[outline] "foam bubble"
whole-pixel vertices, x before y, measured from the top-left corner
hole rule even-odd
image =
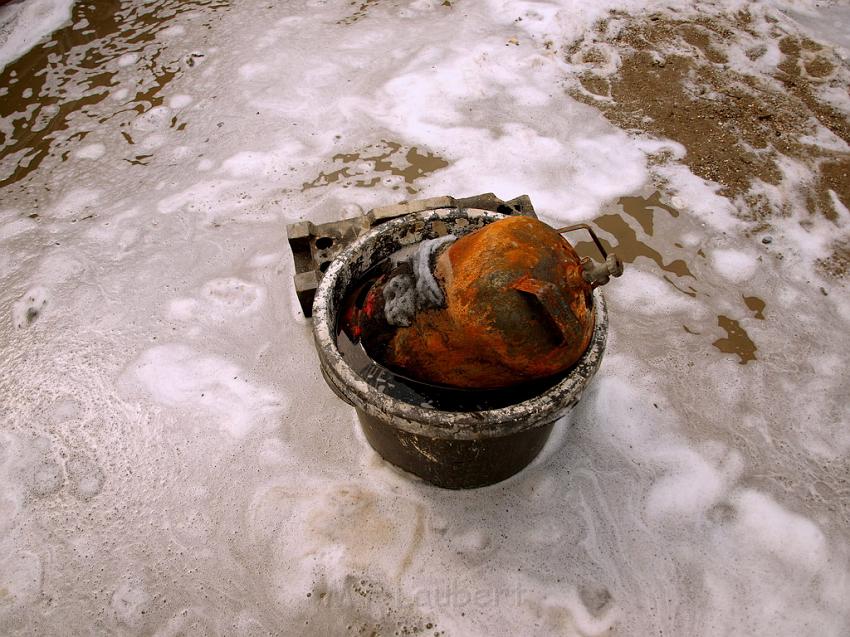
[[[192,96],[184,94],[178,94],[180,95],[175,95],[169,98],[168,104],[169,108],[177,110],[177,109],[181,109],[186,107],[194,101]]]
[[[751,279],[754,275],[758,266],[757,256],[747,251],[732,249],[716,249],[711,252],[712,263],[715,269],[725,278],[735,283],[743,283]]]
[[[159,345],[147,350],[130,366],[125,375],[125,384],[132,388],[136,383],[153,400],[162,405],[204,413],[200,424],[213,423],[236,438],[243,436],[267,417],[278,413],[283,406],[282,399],[268,389],[249,383],[240,367],[220,357],[202,353],[180,344]]]
[[[134,52],[130,52],[122,55],[118,58],[117,63],[118,67],[125,67],[133,65],[137,62],[139,58],[138,54]]]

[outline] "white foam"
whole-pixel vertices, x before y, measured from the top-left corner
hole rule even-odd
[[[37,223],[31,219],[16,217],[18,215],[9,215],[10,221],[4,221],[0,227],[0,240],[12,238],[31,231],[37,227]]]
[[[156,106],[139,115],[133,120],[132,127],[136,130],[144,132],[151,132],[166,128],[172,116],[172,110],[166,106]]]
[[[67,190],[55,203],[48,208],[47,213],[50,216],[62,219],[75,218],[81,217],[95,211],[94,207],[99,201],[101,197],[101,191],[91,188],[80,187]]]
[[[648,315],[667,315],[674,312],[684,313],[694,318],[705,316],[705,311],[700,302],[680,293],[668,283],[652,273],[632,268],[629,271],[629,284],[613,286],[609,294],[626,312]]]
[[[409,327],[412,323],[416,308],[416,290],[415,279],[407,273],[401,273],[389,279],[383,287],[382,294],[384,301],[384,314],[388,323],[395,326]]]
[[[235,277],[227,277],[206,282],[199,291],[197,298],[180,298],[172,300],[169,304],[169,316],[176,320],[228,320],[246,316],[257,312],[266,301],[266,288]]]
[[[342,585],[351,569],[364,568],[394,579],[403,573],[408,556],[420,541],[416,536],[423,514],[421,504],[396,497],[388,501],[373,490],[344,483],[315,483],[294,489],[282,484],[272,484],[258,492],[250,507],[249,527],[257,539],[282,549],[275,552],[275,567],[287,580],[302,587],[305,592],[311,591],[314,565],[323,567],[322,585],[332,589],[332,594],[345,595]],[[274,531],[282,516],[286,517],[292,533],[280,534]],[[287,590],[281,590],[282,602],[288,598]],[[285,559],[286,554],[298,555],[296,560]]]
[[[169,108],[177,110],[184,108],[191,104],[195,100],[192,96],[184,94],[178,94],[180,95],[175,95],[168,99],[168,104]]]
[[[29,551],[17,551],[0,559],[0,588],[5,592],[4,597],[13,608],[23,608],[26,604],[33,603],[40,593],[42,576],[42,563],[37,554]]]
[[[298,141],[284,140],[279,140],[277,149],[270,152],[248,151],[241,152],[229,157],[222,162],[221,172],[233,177],[272,177],[283,172],[284,167],[291,161],[291,157],[303,151],[303,147]]]
[[[657,519],[662,519],[669,516],[698,518],[702,516],[724,496],[728,493],[728,488],[739,479],[743,466],[741,457],[735,453],[731,459],[724,459],[725,470],[721,470],[712,463],[704,459],[699,453],[688,450],[682,450],[669,454],[669,464],[663,476],[653,486],[648,496],[646,506],[648,516]],[[660,453],[656,458],[661,458]]]
[[[203,416],[195,423],[204,429],[212,424],[236,437],[244,436],[254,427],[283,408],[283,400],[270,390],[250,383],[239,366],[219,357],[203,354],[184,345],[173,344],[153,347],[142,354],[129,368],[125,377],[130,386],[137,381],[154,401],[165,406],[189,410]]]
[[[144,45],[100,35],[112,54],[94,73],[115,71],[119,55],[139,53],[133,64],[119,68],[111,98],[88,104],[52,131],[59,149],[3,193],[0,215],[0,342],[0,625],[21,633],[86,633],[96,615],[100,631],[118,634],[405,633],[477,635],[842,634],[848,624],[848,536],[842,483],[850,441],[846,367],[850,310],[845,282],[820,276],[810,265],[848,235],[845,209],[835,222],[808,214],[798,201],[811,175],[807,166],[781,159],[782,184],[756,183],[757,192],[773,204],[791,203],[753,237],[744,201],[731,201],[687,169],[682,145],[616,129],[596,110],[569,99],[568,92],[587,65],[570,48],[614,8],[635,20],[653,10],[685,20],[751,11],[755,35],[730,37],[729,66],[767,83],[783,57],[771,29],[796,33],[793,21],[766,2],[665,0],[416,1],[398,9],[370,2],[351,24],[340,24],[360,7],[311,0],[302,8],[271,2],[260,11],[220,11],[201,5],[171,18]],[[653,230],[637,237],[665,258],[685,260],[694,278],[661,272],[654,260],[639,256],[605,289],[610,315],[608,348],[597,378],[530,468],[500,484],[471,491],[443,491],[405,475],[370,450],[353,410],[323,382],[310,329],[296,297],[285,223],[298,220],[322,223],[405,198],[494,191],[504,199],[528,193],[542,218],[579,222],[616,211],[636,232],[641,222],[615,204],[618,196],[650,193],[660,183],[679,215],[653,207]],[[79,76],[85,45],[51,59],[50,81],[27,100],[44,102],[40,119],[58,115],[64,71]],[[759,349],[747,365],[712,343],[726,337],[718,316],[736,321]],[[449,164],[417,175],[407,152],[414,147]],[[624,48],[610,39],[601,47],[604,73],[616,73]],[[154,60],[181,66],[167,86],[154,87]],[[843,153],[835,137],[817,128],[804,142]],[[150,28],[149,16],[124,12],[121,29]],[[17,328],[38,299],[47,302],[28,328]],[[163,105],[138,115],[137,93]],[[744,53],[760,39],[767,51],[753,62]],[[88,160],[95,125],[102,158]],[[754,295],[765,301],[762,320],[751,307]],[[123,162],[156,151],[140,165]]]
[[[557,67],[533,53],[518,58],[484,40],[471,47],[453,48],[441,55],[432,49],[409,67],[405,73],[387,82],[371,102],[349,102],[359,113],[367,113],[407,138],[430,146],[439,139],[439,153],[453,162],[425,182],[439,184],[441,189],[466,194],[491,190],[496,183],[502,192],[530,192],[545,215],[563,222],[585,218],[604,201],[637,188],[646,180],[645,157],[623,134],[590,109],[562,100],[558,109],[552,110],[552,83],[557,83]],[[488,125],[472,126],[462,122],[464,112],[474,111],[486,122],[487,112],[497,113],[511,107],[517,120],[494,128]],[[530,79],[537,98],[530,103],[520,90],[512,94],[511,89],[522,84],[521,77]]]
[[[751,279],[754,275],[758,266],[757,258],[755,254],[746,251],[733,249],[716,249],[711,252],[711,257],[713,266],[722,276],[735,283],[742,283]]]
[[[16,328],[21,329],[25,329],[29,327],[38,320],[46,309],[48,303],[49,295],[47,289],[41,286],[37,286],[27,291],[14,305],[12,311],[12,321]]]
[[[166,38],[174,38],[185,35],[186,31],[185,27],[181,25],[173,25],[159,31],[158,36]]]
[[[82,159],[96,160],[102,158],[106,151],[104,145],[100,143],[95,143],[84,146],[75,152],[75,156]]]
[[[248,63],[239,67],[238,72],[241,77],[245,79],[252,79],[269,71],[268,65],[261,63]]]
[[[134,581],[124,583],[115,590],[111,597],[110,606],[118,622],[132,629],[138,629],[143,622],[145,613],[150,611],[150,605],[153,600],[141,583]]]
[[[13,61],[23,55],[57,29],[70,22],[72,13],[73,0],[28,0],[27,2],[13,3],[0,8],[0,70]]]
[[[220,180],[215,181],[211,180],[197,183],[186,190],[168,196],[158,202],[157,209],[160,213],[171,214],[179,210],[185,210],[212,213],[215,205],[221,201],[219,193],[229,187],[231,183]]]
[[[120,67],[125,67],[133,65],[138,61],[139,57],[137,53],[131,52],[132,53],[127,53],[119,57],[116,64]]]
[[[830,43],[842,50],[845,60],[850,58],[850,38],[846,26],[850,20],[850,8],[842,5],[814,3],[808,2],[806,3],[794,3],[787,12],[804,30],[810,37]]]

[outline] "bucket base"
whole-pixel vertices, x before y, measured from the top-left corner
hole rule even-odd
[[[357,409],[357,413],[364,433],[372,448],[387,461],[441,488],[460,489],[481,487],[501,481],[517,473],[529,464],[538,454],[548,439],[553,427],[553,422],[502,437],[473,440],[432,438],[410,433],[389,425]]]

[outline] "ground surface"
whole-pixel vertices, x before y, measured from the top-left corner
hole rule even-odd
[[[847,635],[850,631],[850,298],[848,294],[850,9],[846,2],[540,1],[461,0],[264,2],[241,0],[59,2],[29,0],[0,10],[0,223],[0,634],[616,635]],[[310,331],[295,299],[285,225],[302,218],[321,222],[413,196],[470,195],[489,191],[507,199],[526,192],[552,224],[593,220],[607,243],[628,261],[626,275],[606,289],[611,317],[610,347],[592,389],[531,467],[503,484],[470,492],[447,492],[419,483],[382,462],[361,438],[352,411],[332,394],[320,376]]]

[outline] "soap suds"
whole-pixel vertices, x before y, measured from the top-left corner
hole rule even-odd
[[[0,343],[0,631],[4,634],[196,634],[641,635],[846,635],[849,622],[850,500],[848,496],[850,304],[847,299],[846,61],[842,7],[815,2],[500,0],[374,2],[249,3],[239,11],[220,0],[127,0],[108,12],[98,3],[74,3],[71,24],[43,40],[44,29],[18,22],[15,31],[38,43],[0,72]],[[628,261],[625,275],[605,288],[611,320],[607,354],[594,384],[530,467],[499,485],[467,492],[442,491],[405,475],[370,450],[353,411],[324,384],[309,329],[293,289],[285,225],[298,219],[321,223],[409,198],[492,192],[505,199],[528,193],[540,217],[556,226],[589,220],[605,245]],[[598,259],[597,251],[576,233],[581,252]],[[48,5],[32,0],[4,10]]]
[[[192,412],[205,414],[203,418],[195,421],[191,419],[184,423],[191,429],[198,426],[203,427],[205,422],[216,423],[225,430],[237,437],[246,435],[251,428],[263,422],[267,422],[284,408],[284,401],[269,390],[255,386],[246,379],[241,368],[219,357],[201,354],[181,344],[156,346],[143,353],[128,369],[125,382],[131,387],[136,381],[153,401],[163,405],[188,409],[185,415],[189,417]]]
[[[30,0],[26,2],[11,3],[0,8],[0,70],[11,62],[25,53],[51,33],[71,20],[71,10],[74,0]]]

